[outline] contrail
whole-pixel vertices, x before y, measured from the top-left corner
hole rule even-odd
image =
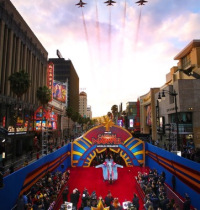
[[[82,16],[84,29],[86,38],[86,40],[89,48],[89,41],[87,29],[84,16],[83,10],[81,8],[82,12]]]
[[[124,47],[124,39],[125,35],[124,37],[125,33],[126,19],[126,0],[124,1],[124,5],[123,15],[122,24],[122,33],[120,47],[119,51],[119,55],[120,59],[122,58]]]
[[[111,13],[111,7],[109,7],[109,44],[108,42],[109,46],[108,44],[109,50],[108,48],[109,58],[109,63],[111,60],[111,20],[112,22]]]
[[[99,22],[98,9],[97,4],[97,0],[96,1],[96,24],[97,38],[98,44],[99,56],[101,59],[101,50],[100,35],[100,31]]]
[[[135,48],[137,48],[137,46],[139,31],[140,26],[142,11],[142,6],[140,6],[140,9],[138,22],[136,30],[136,34],[135,43]]]

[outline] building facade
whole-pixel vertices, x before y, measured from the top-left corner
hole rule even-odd
[[[79,98],[79,112],[82,117],[86,118],[87,116],[87,94],[86,93],[82,91],[81,93],[80,91]]]
[[[91,106],[87,106],[87,113],[86,117],[90,119],[92,119],[92,110]]]
[[[8,158],[12,155],[14,157],[21,155],[24,151],[28,151],[30,146],[32,145],[32,137],[34,134],[34,113],[39,105],[39,101],[37,100],[36,93],[38,87],[46,85],[47,58],[48,54],[46,50],[31,30],[17,10],[9,0],[6,1],[0,0],[0,125],[9,131],[6,140],[5,148],[6,152],[6,158]],[[19,100],[13,93],[10,88],[10,84],[8,79],[10,75],[21,70],[23,70],[29,74],[31,82],[31,86],[27,92]],[[14,116],[16,116],[16,121],[14,120]]]
[[[149,92],[146,94],[142,96],[140,96],[140,132],[143,134],[147,134],[151,135],[152,140],[154,140],[155,141],[157,137],[156,134],[157,133],[156,130],[157,130],[155,114],[156,110],[155,108],[156,106],[155,94],[159,91],[159,88],[151,88]]]
[[[183,145],[187,145],[188,142],[194,141],[195,147],[200,147],[200,108],[199,104],[200,94],[199,92],[200,86],[200,40],[193,40],[180,52],[176,55],[174,59],[178,61],[178,65],[172,68],[166,77],[166,83],[160,88],[160,92],[156,94],[155,99],[155,104],[160,94],[161,95],[164,90],[165,96],[165,102],[161,98],[161,102],[157,104],[157,108],[156,117],[158,121],[158,129],[157,134],[158,138],[167,140],[172,148],[170,149],[174,150],[181,149]]]
[[[137,102],[127,102],[126,105],[126,118],[125,116],[126,121],[125,123],[126,127],[128,130],[133,132],[134,128],[135,130],[134,125],[134,121],[137,114]]]
[[[67,87],[68,92],[67,99],[67,106],[72,107],[72,108],[75,112],[79,112],[79,78],[73,65],[71,61],[72,60],[66,60],[63,58],[51,58],[50,57],[49,62],[52,62],[54,65],[54,80],[68,84],[68,89]]]

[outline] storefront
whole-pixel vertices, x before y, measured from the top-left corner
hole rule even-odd
[[[41,131],[41,128],[49,128],[53,130],[57,130],[57,114],[52,110],[54,109],[50,110],[48,110],[44,109],[41,105],[35,112],[34,116],[35,124],[35,131]]]

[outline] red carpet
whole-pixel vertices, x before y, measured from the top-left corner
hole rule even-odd
[[[126,200],[128,201],[132,201],[133,196],[134,192],[138,194],[136,189],[135,178],[133,177],[137,176],[137,174],[140,169],[145,170],[144,168],[136,167],[128,168],[126,167],[122,168],[118,168],[118,180],[113,183],[114,184],[109,184],[106,180],[106,182],[103,181],[103,177],[102,168],[96,168],[92,167],[86,168],[79,167],[75,168],[70,168],[70,173],[71,171],[70,178],[68,183],[69,189],[69,194],[68,199],[69,199],[71,192],[72,194],[73,189],[78,188],[82,195],[82,193],[85,186],[88,190],[89,194],[90,194],[94,191],[96,191],[97,196],[103,196],[103,200],[107,194],[108,190],[110,190],[113,196],[114,197],[118,197],[121,204]],[[143,203],[141,199],[140,200],[140,209],[142,209]],[[80,198],[78,207],[80,207],[81,203],[81,196]]]

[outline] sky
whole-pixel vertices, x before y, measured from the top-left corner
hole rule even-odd
[[[118,105],[123,104],[123,110],[125,110],[127,102],[137,101],[137,98],[149,92],[150,88],[162,87],[166,80],[166,74],[169,73],[171,67],[176,66],[178,61],[173,58],[194,39],[200,39],[200,0],[149,0],[144,6],[139,6],[134,2],[137,0],[116,0],[113,6],[106,6],[103,0],[82,0],[87,4],[83,7],[75,6],[80,0],[11,0],[11,1],[37,37],[48,53],[48,58],[57,58],[56,51],[58,49],[66,60],[71,60],[79,77],[79,81],[80,91],[85,91],[87,94],[88,104],[92,109],[93,117],[105,115],[109,112],[114,104]]]

